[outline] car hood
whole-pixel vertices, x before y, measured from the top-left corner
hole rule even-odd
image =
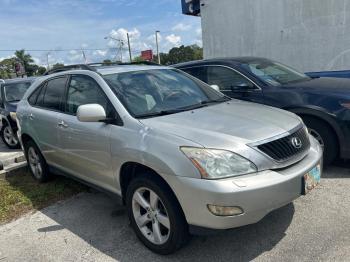
[[[151,128],[176,135],[199,144],[205,147],[219,147],[224,148],[226,143],[243,143],[245,144],[264,140],[287,132],[301,124],[301,122],[297,116],[289,112],[274,108],[253,103],[245,102],[237,100],[231,100],[231,101],[198,109],[165,116],[151,118],[140,120],[143,124]]]
[[[342,78],[332,78],[323,77],[319,78],[315,78],[308,81],[304,81],[302,82],[285,85],[285,87],[291,87],[304,88],[308,91],[321,92],[326,92],[330,94],[339,93],[345,94],[348,95],[350,94],[350,79]]]

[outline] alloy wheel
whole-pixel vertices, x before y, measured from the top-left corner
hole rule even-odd
[[[309,128],[308,127],[309,134],[310,134],[318,141],[322,148],[324,148],[324,141],[322,137],[316,130]]]
[[[4,138],[7,144],[11,146],[16,146],[18,143],[17,137],[15,135],[12,131],[10,127],[8,126],[6,126],[3,131],[4,133]]]
[[[32,172],[34,176],[38,179],[39,179],[42,177],[42,173],[43,171],[39,155],[37,152],[35,148],[31,147],[28,150],[28,161]]]
[[[143,187],[136,190],[133,195],[132,202],[132,210],[135,221],[138,227],[144,236],[152,243],[156,245],[161,245],[165,243],[168,239],[170,235],[171,229],[170,224],[170,220],[166,209],[159,196],[153,191],[145,187]]]

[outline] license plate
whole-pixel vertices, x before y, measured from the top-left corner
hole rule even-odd
[[[304,192],[302,193],[306,194],[310,192],[312,190],[320,183],[321,177],[321,165],[319,164],[316,166],[303,176]]]

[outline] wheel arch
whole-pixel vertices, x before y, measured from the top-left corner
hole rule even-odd
[[[339,148],[339,154],[341,151],[341,147],[345,138],[338,124],[334,118],[333,114],[329,113],[325,109],[312,106],[308,107],[302,107],[288,108],[284,108],[284,109],[294,113],[301,117],[306,116],[315,118],[324,122],[329,126],[336,136],[338,142]]]
[[[174,191],[169,184],[160,174],[150,167],[140,163],[131,161],[129,162],[125,162],[121,167],[119,173],[119,180],[123,204],[125,204],[125,201],[127,189],[131,182],[134,178],[142,176],[161,183],[173,197],[177,203],[182,213],[183,217],[186,217],[184,213],[180,203]]]

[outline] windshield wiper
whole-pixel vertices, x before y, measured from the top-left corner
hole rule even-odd
[[[136,115],[135,117],[139,119],[140,117],[141,119],[144,118],[153,117],[157,116],[161,116],[168,115],[184,111],[186,110],[180,109],[174,109],[172,110],[164,110],[156,112],[152,112],[144,114]]]
[[[152,112],[134,116],[137,118],[146,118],[151,117],[168,115],[186,111],[197,109],[208,106],[209,104],[218,103],[219,103],[231,100],[231,98],[227,96],[222,97],[222,98],[214,100],[206,100],[196,104],[188,106],[175,109],[167,110],[163,110],[156,112]]]
[[[13,100],[8,100],[6,101],[11,103],[12,102],[19,102],[21,100],[19,99],[15,99]]]

